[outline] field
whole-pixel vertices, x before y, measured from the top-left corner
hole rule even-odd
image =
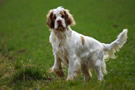
[[[17,90],[21,89],[22,90],[35,89],[39,90],[39,89],[43,90],[47,89],[52,90],[62,90],[60,89],[67,90],[88,90],[92,89],[97,90],[135,90],[135,1],[133,0],[1,0],[0,3],[0,90],[6,90],[13,89]],[[65,8],[69,9],[75,20],[77,24],[71,28],[74,30],[85,35],[93,37],[98,40],[105,43],[109,43],[116,39],[116,37],[124,28],[128,28],[128,41],[118,53],[116,53],[117,57],[115,60],[110,59],[107,63],[107,68],[108,74],[104,78],[102,82],[98,81],[95,71],[92,71],[93,75],[92,79],[88,82],[84,82],[82,74],[74,81],[65,81],[67,74],[67,69],[65,66],[64,70],[65,74],[64,78],[60,78],[53,73],[49,73],[48,69],[53,65],[54,61],[51,44],[49,42],[49,37],[50,33],[49,29],[46,24],[46,15],[50,9],[58,7],[58,6],[62,6]]]

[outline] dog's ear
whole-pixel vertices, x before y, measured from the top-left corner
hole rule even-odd
[[[75,26],[75,21],[73,17],[69,12],[69,10],[65,9],[64,11],[66,24],[69,25],[73,26],[74,24]]]
[[[53,29],[51,28],[55,28],[54,27],[53,14],[53,10],[50,10],[47,15],[47,26],[48,24],[49,28]]]

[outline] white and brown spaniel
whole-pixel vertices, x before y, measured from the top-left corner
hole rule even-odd
[[[88,81],[91,77],[90,69],[92,68],[93,69],[97,72],[98,78],[98,80],[103,80],[103,74],[105,74],[107,73],[105,59],[112,58],[114,58],[114,53],[119,50],[127,40],[127,29],[124,29],[118,36],[116,40],[109,44],[105,44],[98,41],[91,37],[86,36],[78,33],[74,31],[69,27],[76,24],[75,23],[74,19],[67,9],[65,9],[62,7],[58,7],[58,8],[50,10],[47,16],[47,24],[51,30],[50,39],[50,41],[52,45],[54,58],[55,58],[53,67],[51,68],[51,72],[55,72],[58,76],[62,77],[64,74],[62,70],[62,64],[66,66],[68,66],[68,75],[67,80],[73,80],[77,75],[80,70],[81,70],[84,75],[84,79]]]

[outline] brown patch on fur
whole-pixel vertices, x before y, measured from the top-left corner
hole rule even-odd
[[[60,13],[62,18],[65,18],[65,14],[62,10]]]
[[[58,71],[54,71],[59,77],[63,77],[64,76],[64,72],[60,70]]]
[[[64,51],[64,58],[66,61],[68,65],[69,63],[68,56],[69,56],[68,52],[65,48]]]
[[[53,71],[51,67],[49,70],[49,73],[53,73],[52,72],[56,73],[59,77],[63,77],[64,76],[64,72],[61,70],[56,70],[56,69],[54,70]]]
[[[90,75],[87,63],[82,63],[81,65],[81,69],[83,73],[85,81],[86,80],[90,80],[91,79],[91,75]]]
[[[47,24],[49,27],[50,28],[54,28],[54,18],[55,18],[53,14],[53,10],[50,10],[48,14],[47,15]]]
[[[63,15],[62,17],[65,18],[65,20],[67,25],[75,25],[75,21],[72,15],[69,13],[69,10],[66,9],[64,10],[64,15],[62,14]],[[64,16],[64,17],[63,16]]]
[[[81,36],[82,45],[86,44],[85,43],[85,40],[83,36]]]

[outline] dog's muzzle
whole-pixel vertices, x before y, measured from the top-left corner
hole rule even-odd
[[[57,23],[58,27],[57,25],[57,30],[64,30],[64,27],[62,23],[62,20],[58,20]]]

